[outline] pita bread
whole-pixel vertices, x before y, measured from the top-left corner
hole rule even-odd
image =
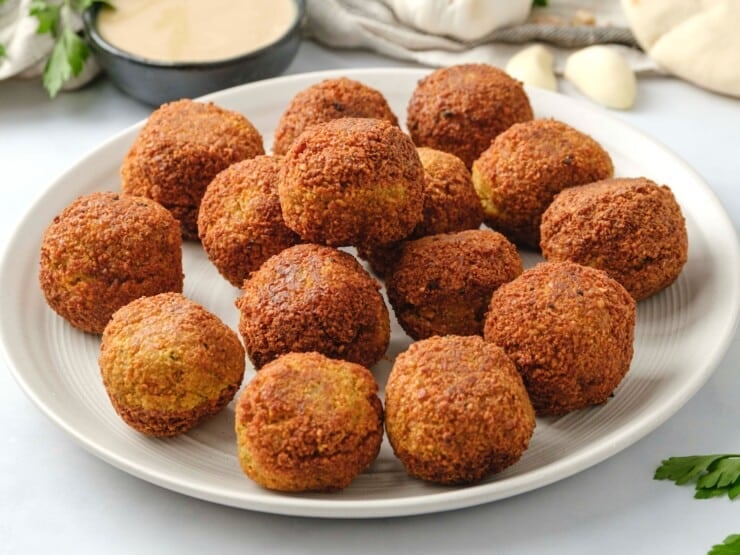
[[[622,0],[622,5],[636,39],[649,55],[668,72],[705,88],[728,95],[740,96],[740,0]]]

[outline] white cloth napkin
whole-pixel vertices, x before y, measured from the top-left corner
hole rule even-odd
[[[367,49],[399,59],[415,61],[430,66],[443,66],[460,63],[479,62],[504,67],[511,56],[523,48],[525,43],[545,42],[555,57],[555,72],[562,73],[566,57],[575,49],[594,44],[609,43],[625,55],[635,72],[658,72],[658,66],[636,47],[618,1],[590,0],[550,0],[548,8],[534,8],[528,21],[524,24],[497,30],[475,42],[464,42],[441,36],[424,33],[399,21],[389,6],[382,0],[307,0],[307,36],[332,47]],[[567,25],[578,10],[586,10],[595,16],[596,26],[577,26]],[[554,24],[553,20],[561,20],[564,24]]]
[[[30,14],[32,0],[6,0],[0,6],[0,42],[5,50],[5,57],[0,58],[0,80],[12,77],[23,77],[32,78],[41,75],[47,60],[53,49],[54,40],[50,33],[37,34],[38,19]],[[99,68],[90,55],[81,74],[66,83],[62,89],[73,89],[84,85],[98,73]],[[63,17],[68,18],[74,31],[82,30],[82,22],[78,14],[68,11],[66,7],[61,7],[64,12]],[[50,3],[61,4],[61,0],[54,0]]]

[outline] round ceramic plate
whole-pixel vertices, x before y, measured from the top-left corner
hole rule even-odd
[[[80,161],[48,188],[22,221],[9,244],[1,267],[0,326],[6,357],[18,383],[38,407],[91,452],[123,470],[171,490],[218,503],[260,511],[306,516],[347,518],[393,516],[441,511],[493,501],[552,483],[595,464],[640,439],[676,412],[706,381],[726,349],[736,321],[740,283],[737,239],[729,220],[707,185],[684,163],[654,141],[599,110],[557,94],[528,89],[537,117],[556,117],[595,137],[612,154],[618,176],[646,176],[671,186],[686,216],[690,244],[689,261],[675,285],[638,305],[635,354],[630,371],[607,404],[557,418],[539,419],[528,451],[517,464],[479,484],[467,487],[439,487],[409,478],[385,441],[377,461],[342,492],[327,494],[282,494],[261,489],[241,473],[236,456],[232,407],[181,438],[161,440],[144,437],[123,424],[110,405],[102,385],[97,364],[99,338],[73,329],[47,307],[36,282],[41,234],[53,217],[80,194],[120,188],[118,168],[142,124],[124,131]],[[335,71],[275,79],[235,88],[207,97],[220,105],[244,113],[262,133],[269,148],[274,127],[293,94],[322,79],[340,76]],[[238,315],[233,303],[239,292],[220,277],[196,243],[184,247],[185,293],[236,327]],[[425,71],[398,69],[341,72],[383,91],[396,113],[403,116],[409,95]],[[411,342],[394,322],[388,359],[392,359]],[[391,362],[383,362],[373,369],[382,389]],[[524,254],[525,267],[537,262],[536,254]]]

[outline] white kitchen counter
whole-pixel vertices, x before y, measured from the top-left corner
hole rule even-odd
[[[693,489],[651,479],[659,461],[669,456],[740,451],[740,341],[736,334],[726,355],[706,385],[679,412],[647,437],[602,463],[560,482],[519,496],[473,508],[425,516],[391,519],[342,521],[284,517],[229,508],[179,495],[128,475],[86,452],[32,404],[12,379],[4,361],[0,362],[0,417],[4,438],[0,456],[0,553],[337,553],[497,553],[514,554],[643,553],[702,554],[731,533],[740,533],[740,502],[726,499],[693,500]],[[146,117],[151,109],[123,95],[104,78],[87,88],[49,101],[38,83],[0,81],[0,244],[4,248],[10,234],[35,197],[61,173],[111,135]],[[626,121],[668,146],[697,170],[717,194],[736,227],[740,230],[740,100],[719,96],[671,78],[640,79],[637,106],[630,112],[612,112],[615,117]],[[351,67],[412,66],[366,53],[327,50],[305,42],[288,73]],[[567,95],[579,96],[571,87],[563,86]]]

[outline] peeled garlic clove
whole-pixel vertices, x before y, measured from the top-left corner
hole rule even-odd
[[[634,73],[626,60],[619,52],[606,46],[597,45],[588,47],[571,54],[566,61],[564,75],[569,80],[586,96],[607,107],[621,109],[628,109],[633,106],[636,96],[636,78]]]
[[[553,69],[553,56],[546,48],[541,45],[533,45],[520,51],[511,58],[506,67],[506,72],[513,77],[521,81],[525,84],[551,90],[557,90],[557,81]]]

